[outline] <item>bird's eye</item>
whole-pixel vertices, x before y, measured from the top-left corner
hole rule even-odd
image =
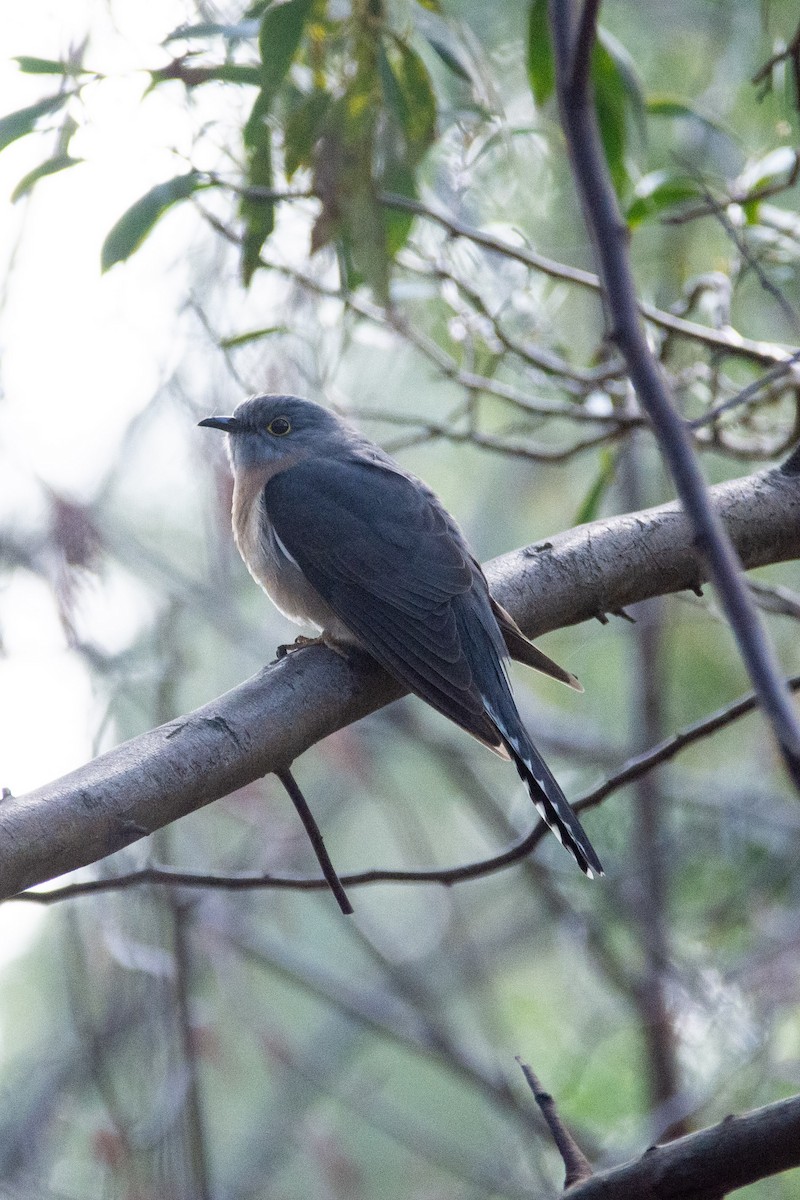
[[[267,431],[276,436],[283,436],[287,434],[291,431],[291,425],[288,419],[282,416],[273,419],[267,426]]]

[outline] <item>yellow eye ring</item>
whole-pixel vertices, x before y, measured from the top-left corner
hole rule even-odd
[[[291,425],[288,419],[282,416],[278,416],[271,421],[267,426],[267,431],[276,436],[284,436],[291,431]]]

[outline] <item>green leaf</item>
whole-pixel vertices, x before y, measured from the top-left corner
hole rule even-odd
[[[225,23],[204,22],[193,25],[180,26],[171,32],[164,40],[162,44],[166,45],[173,41],[180,40],[205,39],[215,36],[221,36],[227,40],[247,40],[257,37],[259,30],[259,24],[257,20],[243,20],[235,24]]]
[[[311,11],[313,0],[287,0],[286,3],[273,4],[263,14],[259,36],[259,47],[263,64],[262,85],[264,93],[272,99],[283,81],[299,46],[304,28]]]
[[[687,119],[697,122],[706,128],[732,137],[731,132],[723,123],[703,112],[689,102],[681,99],[669,96],[652,96],[646,100],[645,105],[646,112],[650,116]]]
[[[403,131],[410,165],[416,165],[434,139],[437,113],[436,100],[429,74],[420,56],[407,44],[396,38],[391,46],[379,48],[378,65],[385,102]]]
[[[200,172],[192,171],[155,186],[131,206],[114,226],[105,239],[101,253],[101,266],[103,271],[130,257],[139,247],[165,212],[175,204],[187,198],[199,189],[213,185],[204,179]]]
[[[61,92],[57,94],[43,99],[37,103],[0,118],[0,151],[4,149],[15,140],[32,132],[40,118],[61,108],[71,96],[66,92]]]
[[[612,53],[613,40],[601,30],[595,45],[592,62],[592,71],[597,117],[606,159],[615,189],[621,197],[626,191],[629,183],[626,162],[627,137],[629,112],[638,116],[643,110],[641,91],[629,58],[624,63],[618,43]]]
[[[752,226],[758,225],[760,221],[761,211],[761,202],[758,200],[751,200],[744,203],[742,207],[746,220],[747,225]]]
[[[383,209],[383,220],[386,233],[386,250],[390,258],[394,257],[401,248],[405,245],[415,218],[413,214],[388,206]],[[398,160],[387,163],[381,181],[385,190],[389,193],[416,199],[417,193],[415,176],[406,163]]]
[[[555,71],[548,18],[547,0],[533,0],[529,12],[527,58],[527,71],[530,86],[537,106],[542,107],[553,94],[555,87]]]
[[[735,181],[735,189],[737,193],[747,193],[761,190],[766,187],[778,186],[782,183],[788,185],[797,169],[796,153],[792,147],[784,145],[777,147],[758,160],[749,164]]]
[[[278,325],[246,332],[223,339],[220,342],[221,348],[226,349],[236,348],[270,336],[287,334],[291,331],[288,326],[282,325]]]
[[[427,10],[439,14],[443,13],[440,0],[417,0],[421,7],[425,8]]]
[[[646,109],[645,97],[633,58],[621,42],[602,26],[598,30],[598,42],[612,59],[627,101],[628,115],[637,126],[642,137],[646,135],[645,117]]]
[[[264,122],[270,97],[262,90],[256,100],[243,132],[248,161],[247,182],[248,187],[272,189],[273,183],[271,128]],[[260,262],[260,253],[264,243],[274,228],[275,202],[267,199],[260,200],[250,197],[243,197],[240,206],[240,215],[244,224],[241,271],[244,284],[248,286]]]
[[[657,217],[674,206],[702,196],[704,191],[697,181],[685,176],[675,175],[663,170],[650,173],[637,184],[634,197],[626,210],[626,217],[629,227],[633,228],[645,221]]]
[[[599,455],[600,465],[598,472],[581,504],[574,518],[573,525],[585,524],[596,519],[603,499],[615,476],[617,457],[610,449],[601,450]]]
[[[11,201],[15,202],[31,191],[35,183],[42,178],[53,174],[84,161],[81,159],[62,154],[45,161],[25,175],[16,186],[11,196]]]
[[[284,126],[285,166],[287,176],[290,180],[299,166],[311,164],[313,149],[324,130],[325,120],[331,101],[330,94],[320,89],[315,89],[298,104],[289,115]]]
[[[459,55],[456,49],[448,45],[436,36],[425,34],[426,40],[433,50],[448,69],[457,76],[469,84],[473,83],[473,77],[468,67]]]
[[[260,86],[262,81],[262,71],[260,66],[234,63],[224,63],[211,66],[202,65],[194,66],[183,58],[175,60],[166,67],[151,71],[152,86],[169,81],[178,80],[184,83],[186,87],[195,87],[210,82],[220,81],[246,85]]]
[[[28,56],[15,56],[13,60],[17,63],[21,71],[30,74],[47,74],[65,76],[75,76],[92,73],[74,63],[59,61]]]

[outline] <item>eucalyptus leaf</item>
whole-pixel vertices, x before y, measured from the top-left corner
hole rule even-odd
[[[529,12],[527,53],[527,71],[530,86],[537,106],[542,107],[552,95],[555,89],[555,70],[547,11],[547,0],[532,0]]]
[[[378,65],[386,105],[392,112],[404,135],[410,164],[415,166],[434,139],[437,113],[436,100],[429,73],[418,53],[408,44],[397,38],[387,47],[381,46],[379,50]]]
[[[439,37],[429,34],[425,34],[426,41],[439,58],[450,71],[467,83],[474,83],[473,78],[468,67],[456,49],[446,43]]]
[[[271,189],[273,185],[272,144],[272,132],[265,120],[269,99],[265,91],[260,91],[244,129],[244,140],[248,158],[247,185],[251,188]],[[247,287],[260,263],[260,255],[264,242],[274,229],[275,201],[244,196],[240,205],[240,215],[244,224],[242,247],[242,278]]]
[[[82,159],[63,154],[47,160],[26,174],[17,185],[11,195],[11,201],[15,202],[30,192],[38,180],[61,171],[82,162]]]
[[[177,203],[189,197],[200,188],[212,186],[200,172],[192,171],[155,186],[131,206],[111,229],[104,242],[101,253],[101,266],[103,271],[130,257],[139,247],[165,212]]]
[[[657,171],[645,176],[637,185],[634,197],[626,211],[626,218],[629,226],[633,228],[647,220],[655,218],[677,205],[703,196],[703,189],[699,182],[686,176],[673,174],[667,171]]]
[[[231,349],[240,347],[273,335],[282,335],[290,332],[289,327],[284,325],[278,325],[245,332],[220,340],[220,346],[224,349]]]
[[[76,76],[84,74],[93,74],[77,64],[73,63],[22,55],[14,57],[13,61],[17,63],[21,71],[28,74],[38,74],[68,76]]]
[[[593,521],[598,517],[601,503],[615,477],[617,461],[617,457],[611,450],[605,449],[600,451],[599,458],[599,469],[575,515],[573,525],[581,525]]]
[[[236,63],[222,63],[214,65],[195,65],[180,57],[166,67],[157,69],[150,72],[153,86],[161,83],[178,80],[188,87],[195,87],[211,82],[226,82],[245,85],[262,86],[262,70],[260,66]]]
[[[275,95],[286,75],[299,46],[303,31],[313,5],[313,0],[288,0],[288,2],[269,7],[263,14],[259,36],[259,47],[263,64],[262,87],[265,94],[271,98]]]
[[[311,164],[313,150],[324,129],[325,120],[331,101],[330,94],[320,89],[315,89],[295,106],[286,119],[284,127],[284,153],[286,174],[290,180],[298,167]]]
[[[164,40],[162,44],[166,45],[177,40],[205,39],[211,37],[220,36],[228,40],[247,40],[257,38],[259,31],[259,20],[243,20],[237,23],[225,23],[205,22],[187,26],[180,26],[171,32]]]
[[[628,121],[630,100],[628,84],[618,65],[618,61],[603,42],[599,40],[595,45],[592,63],[592,78],[594,89],[597,118],[606,159],[617,195],[621,195],[627,190],[628,178],[626,164]]]
[[[47,97],[32,105],[19,110],[0,118],[0,151],[4,149],[14,141],[32,132],[35,128],[40,118],[58,110],[66,103],[70,96],[68,92],[60,92],[55,95]]]
[[[706,113],[694,105],[683,99],[670,96],[659,95],[648,97],[645,103],[646,112],[648,116],[671,118],[681,118],[696,122],[709,129],[732,137],[732,132],[720,121]]]

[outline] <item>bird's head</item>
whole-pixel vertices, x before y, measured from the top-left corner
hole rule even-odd
[[[228,434],[228,453],[234,470],[270,465],[277,466],[330,448],[349,433],[348,427],[332,413],[314,402],[290,395],[265,394],[250,398],[237,406],[232,416],[211,416],[199,422],[200,426],[218,429]]]

